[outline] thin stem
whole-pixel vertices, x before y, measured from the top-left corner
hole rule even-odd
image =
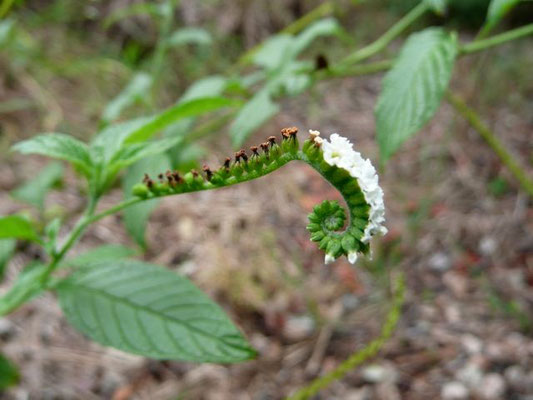
[[[343,378],[347,373],[370,358],[375,356],[392,335],[397,325],[401,313],[401,309],[404,302],[405,283],[403,275],[400,274],[396,281],[396,288],[392,304],[382,328],[380,336],[371,342],[362,349],[357,351],[330,373],[316,379],[307,386],[301,389],[286,400],[305,400],[310,398],[327,387],[332,383]]]
[[[335,78],[341,78],[357,76],[364,75],[368,75],[385,71],[391,68],[393,64],[394,60],[383,60],[375,62],[362,64],[357,64],[353,66],[343,67],[333,67],[329,69],[317,71],[315,74],[315,80],[323,80]]]
[[[502,162],[510,171],[529,195],[533,198],[533,180],[530,179],[525,172],[515,160],[515,157],[509,152],[507,150],[503,144],[489,128],[483,123],[481,119],[475,111],[468,107],[466,103],[461,98],[449,91],[446,94],[446,99],[468,122],[481,136],[498,156]]]
[[[372,43],[360,49],[349,55],[343,60],[342,59],[341,64],[354,64],[370,57],[380,52],[393,40],[397,37],[414,22],[430,9],[428,3],[424,1],[425,2],[421,2],[380,37]]]
[[[501,34],[493,36],[489,38],[480,40],[476,40],[470,43],[463,45],[460,49],[460,53],[463,54],[473,53],[514,40],[531,35],[533,34],[533,23],[511,30],[510,30]]]

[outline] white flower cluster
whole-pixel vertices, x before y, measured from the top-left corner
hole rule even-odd
[[[364,231],[364,236],[360,239],[364,243],[368,243],[373,235],[385,235],[387,232],[387,228],[383,226],[385,219],[384,215],[385,213],[383,197],[383,191],[379,185],[379,179],[375,169],[370,160],[363,158],[360,153],[354,150],[352,145],[348,139],[335,133],[330,136],[330,140],[319,138],[319,131],[310,131],[310,133],[316,143],[322,147],[324,160],[330,165],[339,167],[349,172],[352,177],[356,178],[360,187],[363,192],[366,201],[370,206],[369,221]],[[353,253],[348,256],[349,261],[353,264],[357,259],[357,254]],[[326,261],[332,261],[331,258],[326,255]]]

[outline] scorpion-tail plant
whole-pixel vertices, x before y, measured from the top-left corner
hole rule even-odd
[[[26,239],[40,244],[48,255],[48,262],[28,266],[0,300],[0,316],[11,312],[46,289],[55,291],[69,322],[96,342],[136,354],[157,359],[175,359],[202,362],[234,363],[254,358],[256,354],[242,334],[221,309],[187,279],[164,268],[126,258],[123,249],[100,248],[75,257],[67,257],[67,253],[91,223],[135,204],[161,197],[222,188],[262,177],[293,161],[301,161],[312,167],[342,194],[348,212],[336,201],[325,200],[309,214],[310,239],[324,252],[326,265],[344,255],[352,265],[359,256],[369,254],[371,237],[386,234],[383,195],[376,171],[371,162],[361,156],[347,139],[336,133],[325,139],[314,129],[300,145],[295,127],[282,129],[281,137],[271,136],[263,143],[235,153],[234,157],[225,159],[220,167],[213,169],[206,165],[199,171],[194,170],[184,173],[173,170],[160,171],[154,178],[145,173],[132,188],[130,198],[100,213],[95,212],[98,199],[110,187],[120,168],[138,157],[137,153],[154,147],[160,152],[167,144],[163,141],[129,143],[127,138],[146,134],[146,127],[158,127],[150,119],[140,130],[137,125],[127,135],[106,137],[98,136],[88,146],[67,135],[45,134],[17,144],[14,148],[23,153],[38,153],[68,160],[87,178],[90,197],[86,212],[59,246],[57,241],[61,221],[54,220],[45,227],[43,236],[23,215],[12,215],[0,219],[0,238]],[[398,318],[403,290],[400,282],[397,297],[387,318],[380,337],[339,366],[335,373],[322,377],[297,396],[305,398],[342,376],[347,370],[375,354],[392,332]]]

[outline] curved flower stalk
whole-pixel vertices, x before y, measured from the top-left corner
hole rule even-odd
[[[298,128],[293,127],[282,129],[282,138],[278,145],[277,137],[272,136],[258,146],[252,146],[248,155],[244,149],[236,153],[233,159],[228,157],[220,168],[213,170],[205,164],[201,172],[192,170],[183,175],[175,171],[167,171],[158,175],[158,179],[154,180],[146,174],[142,183],[133,186],[133,195],[143,198],[150,198],[220,188],[255,179],[274,171],[291,161],[297,160],[305,162],[316,170],[342,194],[349,212],[349,222],[346,223],[346,211],[337,201],[325,201],[315,207],[308,217],[310,222],[307,227],[311,234],[311,240],[317,242],[319,248],[325,251],[325,264],[329,263],[343,255],[347,257],[350,263],[355,263],[359,253],[366,255],[369,251],[369,242],[373,236],[386,234],[384,212],[383,191],[379,185],[377,173],[370,161],[361,156],[347,139],[335,133],[330,136],[330,140],[323,139],[318,131],[309,130],[309,138],[305,140],[301,149],[297,137]]]

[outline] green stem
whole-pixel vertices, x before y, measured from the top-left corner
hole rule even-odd
[[[515,160],[515,157],[510,153],[507,150],[503,144],[487,126],[483,123],[481,119],[475,111],[468,107],[466,103],[461,98],[449,91],[446,94],[446,99],[468,122],[481,136],[498,156],[502,162],[510,171],[529,195],[533,198],[533,180],[530,179],[525,172]]]
[[[493,36],[489,38],[480,40],[476,40],[470,43],[463,45],[460,49],[460,54],[467,54],[476,52],[514,40],[531,35],[533,34],[533,23],[508,31],[498,35]]]
[[[392,304],[387,316],[379,337],[372,341],[362,349],[354,353],[346,360],[342,362],[339,366],[329,373],[312,381],[309,385],[299,390],[286,400],[305,400],[310,398],[336,381],[341,379],[350,371],[378,353],[383,346],[392,335],[397,325],[401,313],[401,309],[404,302],[405,283],[403,275],[400,274],[396,281],[396,288]]]
[[[329,69],[325,70],[320,70],[315,73],[315,80],[323,80],[335,78],[343,78],[356,76],[373,74],[385,71],[391,68],[393,64],[394,60],[383,60],[375,62],[362,64],[357,64],[353,66],[341,67],[335,66]]]
[[[386,48],[389,43],[397,37],[414,22],[419,18],[427,11],[429,10],[429,6],[426,1],[421,2],[380,37],[372,43],[360,49],[349,55],[343,60],[341,61],[341,65],[352,64],[357,63],[374,55]]]

